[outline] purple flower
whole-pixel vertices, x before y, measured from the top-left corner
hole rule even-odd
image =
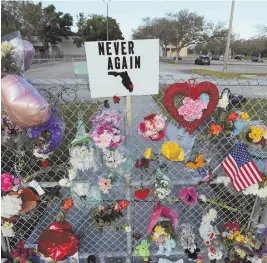
[[[183,187],[180,191],[179,195],[182,200],[183,200],[185,204],[190,205],[194,205],[197,201],[197,193],[194,187],[188,187],[190,188]]]

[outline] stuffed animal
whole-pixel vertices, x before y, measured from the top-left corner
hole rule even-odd
[[[165,256],[169,257],[171,253],[172,249],[174,249],[176,247],[176,243],[169,235],[165,240],[165,242],[163,243],[159,243],[159,249],[157,253],[157,255],[162,255],[164,252],[165,249]]]
[[[197,260],[198,256],[197,254],[200,252],[200,249],[196,247],[193,251],[192,253],[192,250],[186,249],[184,252],[187,254],[189,262],[190,261]]]
[[[136,255],[140,256],[144,258],[144,261],[148,261],[149,259],[150,253],[149,249],[150,245],[147,240],[143,240],[140,245],[136,246],[135,251]]]

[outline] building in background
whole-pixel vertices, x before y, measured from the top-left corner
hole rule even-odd
[[[60,58],[68,56],[75,57],[85,57],[85,50],[84,46],[77,48],[77,46],[73,43],[74,39],[75,36],[69,36],[68,39],[62,39],[62,41],[55,45],[51,45],[50,43],[47,51],[45,47],[41,42],[35,41],[31,41],[35,49],[35,58]]]
[[[176,48],[174,46],[170,45],[168,45],[166,49],[166,57],[168,58],[172,58],[176,57]],[[187,57],[188,53],[188,47],[185,47],[180,50],[179,56],[182,57]],[[164,57],[164,55],[165,49],[160,48],[160,56],[163,57]]]

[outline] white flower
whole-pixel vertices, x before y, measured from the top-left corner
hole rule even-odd
[[[64,178],[60,180],[58,181],[60,182],[58,182],[60,186],[65,187],[70,187],[71,185],[70,181],[68,180],[70,179]]]
[[[226,94],[225,92],[222,96],[222,98],[220,98],[218,103],[218,107],[225,109],[226,109],[226,108],[229,104],[229,100],[227,92]]]
[[[15,237],[15,233],[13,229],[13,225],[14,227],[13,223],[5,222],[4,222],[2,226],[2,232],[4,237]]]
[[[70,162],[72,166],[76,169],[83,171],[83,172],[88,170],[91,169],[95,172],[99,169],[95,156],[95,152],[93,148],[89,148],[85,146],[76,146],[70,149]]]
[[[7,218],[9,218],[17,214],[21,209],[22,203],[22,199],[19,197],[15,195],[6,195],[1,198],[1,213],[2,217]]]
[[[228,233],[227,232],[223,232],[222,235],[222,237],[224,237],[228,236]]]
[[[110,168],[116,168],[120,165],[126,162],[127,160],[119,150],[117,149],[113,151],[107,149],[103,149],[103,160],[106,165]]]
[[[215,180],[216,183],[223,183],[227,188],[228,185],[231,181],[229,177],[223,176],[218,176]]]
[[[263,187],[265,188],[260,188],[258,191],[258,197],[263,198],[267,198],[267,187]]]
[[[37,158],[46,159],[50,158],[48,157],[53,153],[42,154],[38,153],[38,150],[40,149],[34,149],[33,151],[33,155]]]
[[[199,199],[203,202],[207,202],[207,197],[203,195],[199,195]]]
[[[208,252],[209,259],[214,260],[214,259],[218,260],[222,259],[223,255],[222,251],[221,251],[217,248],[216,247],[216,251],[212,253],[210,252]]]
[[[242,194],[249,195],[257,195],[259,187],[259,184],[257,183],[255,184],[254,184],[248,187],[242,191],[244,193]]]
[[[206,223],[214,222],[217,216],[217,212],[216,210],[211,208],[208,213],[207,212],[204,216],[203,214],[202,221]]]
[[[76,193],[80,196],[88,196],[90,193],[90,185],[88,184],[80,183],[76,183],[74,188],[73,188]]]
[[[261,259],[256,256],[250,257],[251,256],[247,257],[247,260],[251,261],[251,263],[262,263],[262,259]]]
[[[125,226],[124,230],[128,233],[130,233],[132,230],[130,225],[126,225],[128,226]]]
[[[77,176],[76,169],[72,168],[68,170],[68,176],[70,181],[74,180],[76,177]]]

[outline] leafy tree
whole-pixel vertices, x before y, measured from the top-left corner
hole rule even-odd
[[[69,14],[64,14],[61,12],[57,12],[54,5],[50,5],[45,8],[43,8],[41,3],[35,3],[27,1],[10,1],[6,2],[1,2],[2,10],[1,12],[3,16],[1,30],[2,28],[2,34],[6,34],[16,30],[20,31],[22,37],[30,41],[36,39],[42,42],[47,49],[50,44],[56,44],[62,40],[62,38],[67,38],[70,33],[71,35],[71,27],[73,24],[73,17]]]
[[[203,40],[205,26],[204,28],[204,17],[199,15],[194,12],[190,12],[186,9],[176,13],[170,13],[166,16],[170,22],[173,33],[170,40],[171,44],[175,46],[177,55],[176,57],[178,61],[179,54],[181,49],[200,42]]]
[[[93,14],[91,16],[90,14],[88,19],[87,19],[82,12],[78,16],[78,21],[76,25],[77,25],[78,29],[77,33],[77,37],[75,37],[74,42],[75,43],[77,47],[81,47],[85,41],[97,41],[106,40],[107,30],[107,21],[105,16]],[[111,17],[108,17],[108,24],[109,40],[113,40],[124,39],[119,25],[115,19]]]
[[[171,24],[169,20],[165,18],[156,18],[152,20],[148,17],[144,19],[143,20],[143,25],[139,26],[136,30],[133,31],[133,39],[151,39],[155,38],[160,40],[160,45],[164,51],[164,55],[166,60],[166,50],[171,41],[171,38],[173,31]]]

